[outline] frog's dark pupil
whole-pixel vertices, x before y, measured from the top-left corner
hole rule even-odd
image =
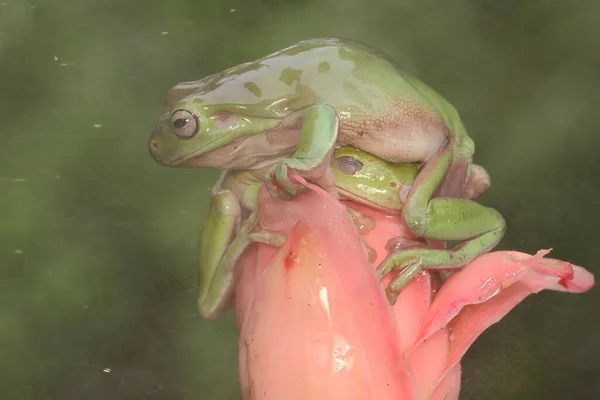
[[[189,121],[189,118],[178,118],[173,122],[173,126],[177,129],[181,129],[185,127]]]

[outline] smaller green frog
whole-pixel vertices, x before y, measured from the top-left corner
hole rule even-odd
[[[403,287],[423,269],[429,269],[445,271],[463,267],[480,255],[493,249],[503,237],[505,230],[505,221],[499,212],[469,199],[444,197],[434,197],[430,201],[426,211],[427,229],[422,237],[427,240],[446,241],[459,241],[463,243],[451,249],[437,249],[416,241],[399,238],[389,240],[387,247],[390,253],[377,269],[381,279],[395,268],[402,270],[386,289],[387,296],[392,304]],[[337,188],[344,197],[390,214],[400,214],[412,185],[415,180],[421,167],[419,164],[396,164],[387,162],[373,155],[352,147],[342,147],[333,154],[333,171]],[[473,174],[467,185],[466,193],[479,194],[482,179]]]

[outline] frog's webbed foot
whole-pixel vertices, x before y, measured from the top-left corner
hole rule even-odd
[[[286,234],[282,232],[261,231],[259,232],[255,232],[248,235],[248,240],[252,243],[260,243],[265,244],[270,246],[279,247],[283,246],[287,238]]]
[[[295,174],[318,185],[338,198],[335,185],[333,172],[330,164],[338,133],[338,119],[336,111],[330,105],[318,104],[292,114],[284,119],[282,123],[282,129],[300,129],[300,134],[296,152],[290,157],[282,160],[269,172],[266,178],[266,185],[269,192],[273,197],[283,200],[291,200],[300,192],[307,189],[298,182],[293,182],[289,175]]]

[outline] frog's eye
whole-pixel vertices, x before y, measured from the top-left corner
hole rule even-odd
[[[212,120],[216,128],[223,129],[231,128],[237,121],[237,115],[233,113],[222,111],[224,112],[219,112],[212,116]]]
[[[176,110],[171,116],[171,125],[174,132],[179,138],[184,139],[190,139],[198,132],[199,124],[197,120],[194,115],[190,112],[185,110]]]
[[[346,175],[354,175],[359,172],[363,168],[363,164],[355,158],[348,156],[342,156],[334,160],[334,164],[340,172]]]

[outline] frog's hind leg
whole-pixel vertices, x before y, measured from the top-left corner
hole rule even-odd
[[[382,278],[394,269],[402,269],[399,275],[391,282],[386,291],[391,302],[395,302],[395,298],[405,285],[423,269],[449,270],[463,267],[480,255],[493,249],[502,238],[505,232],[505,222],[502,216],[495,210],[469,200],[452,198],[436,198],[429,201],[424,217],[426,221],[423,237],[428,239],[450,241],[464,241],[453,249],[436,249],[426,246],[394,246],[393,242],[388,244],[388,248],[395,247],[391,253],[378,267],[378,272]]]
[[[201,232],[198,271],[199,286],[198,309],[203,318],[212,319],[218,318],[228,305],[234,291],[236,280],[238,276],[237,261],[252,243],[262,243],[279,247],[285,242],[285,234],[280,232],[254,231],[257,224],[257,215],[255,210],[253,197],[257,189],[251,186],[246,192],[243,201],[252,213],[241,223],[241,211],[240,203],[232,192],[228,190],[222,190],[214,195],[209,212]]]

